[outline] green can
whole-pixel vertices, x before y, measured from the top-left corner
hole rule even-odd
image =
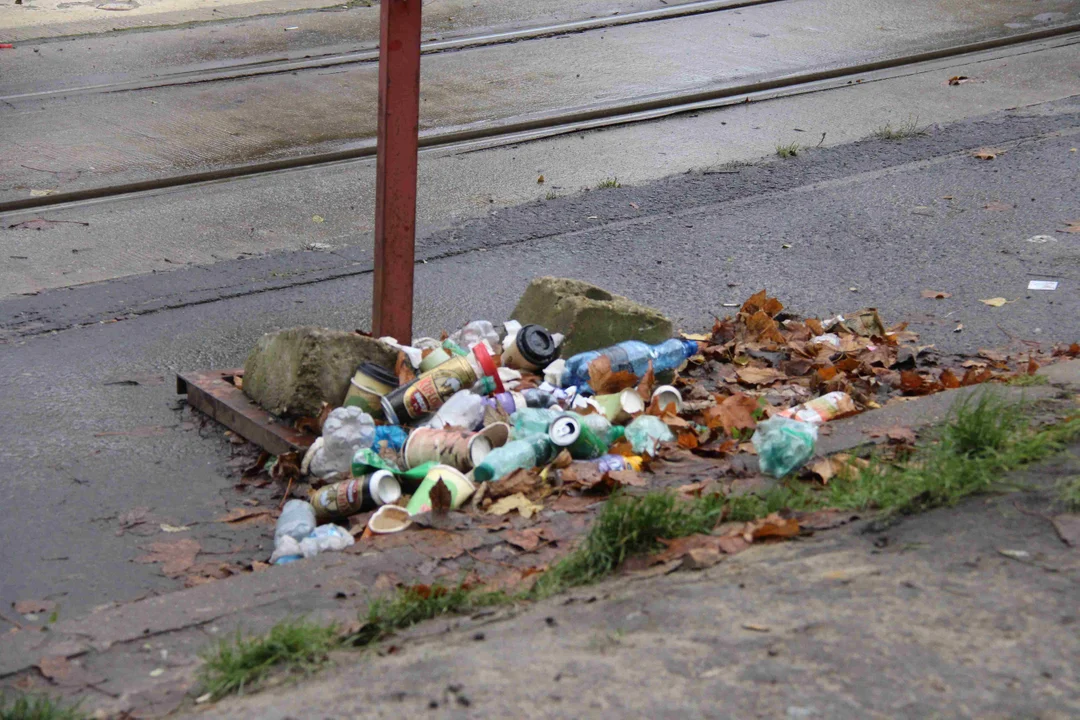
[[[577,415],[570,413],[565,413],[554,419],[551,424],[548,431],[548,437],[555,446],[568,449],[573,458],[583,460],[594,459],[606,453],[609,446]]]

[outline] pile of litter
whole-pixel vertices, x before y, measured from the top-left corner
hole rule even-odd
[[[710,333],[686,334],[653,344],[632,339],[560,358],[563,336],[537,324],[474,322],[442,339],[424,338],[403,346],[390,337],[379,340],[397,350],[395,368],[366,362],[356,369],[341,407],[324,406],[318,417],[301,418],[296,426],[321,434],[305,455],[262,456],[256,467],[286,485],[286,502],[278,519],[271,562],[281,564],[352,546],[392,547],[378,538],[395,534],[442,533],[463,529],[505,530],[509,543],[528,551],[547,542],[567,546],[584,530],[582,521],[559,532],[550,529],[552,512],[583,513],[618,489],[687,488],[687,467],[713,478],[784,477],[808,465],[819,435],[830,421],[937,391],[1031,374],[1052,357],[1029,351],[1013,355],[984,351],[976,358],[946,362],[903,324],[888,327],[873,308],[823,320],[788,316],[780,302],[762,291],[749,298],[733,317],[717,320]],[[756,538],[790,536],[790,528],[781,517],[749,523],[738,535],[746,544]],[[1076,356],[1080,346],[1055,349],[1055,356]],[[827,480],[828,467],[806,476]],[[902,432],[894,441],[914,442]]]

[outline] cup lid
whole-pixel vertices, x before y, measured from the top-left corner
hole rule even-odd
[[[518,332],[515,341],[519,352],[528,363],[540,367],[545,367],[558,357],[560,350],[550,332],[545,328],[536,324],[524,325]]]
[[[379,365],[369,362],[363,362],[358,366],[357,371],[362,373],[375,380],[391,387],[396,387],[400,384],[397,376],[391,371]]]

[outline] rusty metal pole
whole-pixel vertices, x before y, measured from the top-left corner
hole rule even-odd
[[[377,336],[389,335],[406,344],[411,343],[414,278],[414,260],[420,72],[421,0],[381,0],[381,11],[374,267],[373,312],[373,333]]]

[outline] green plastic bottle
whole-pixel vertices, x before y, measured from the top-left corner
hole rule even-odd
[[[546,434],[541,435],[537,434],[521,439],[517,439],[491,451],[484,459],[482,463],[474,468],[473,474],[476,481],[485,482],[497,480],[520,468],[531,468],[550,462],[557,453],[558,448],[552,444]]]

